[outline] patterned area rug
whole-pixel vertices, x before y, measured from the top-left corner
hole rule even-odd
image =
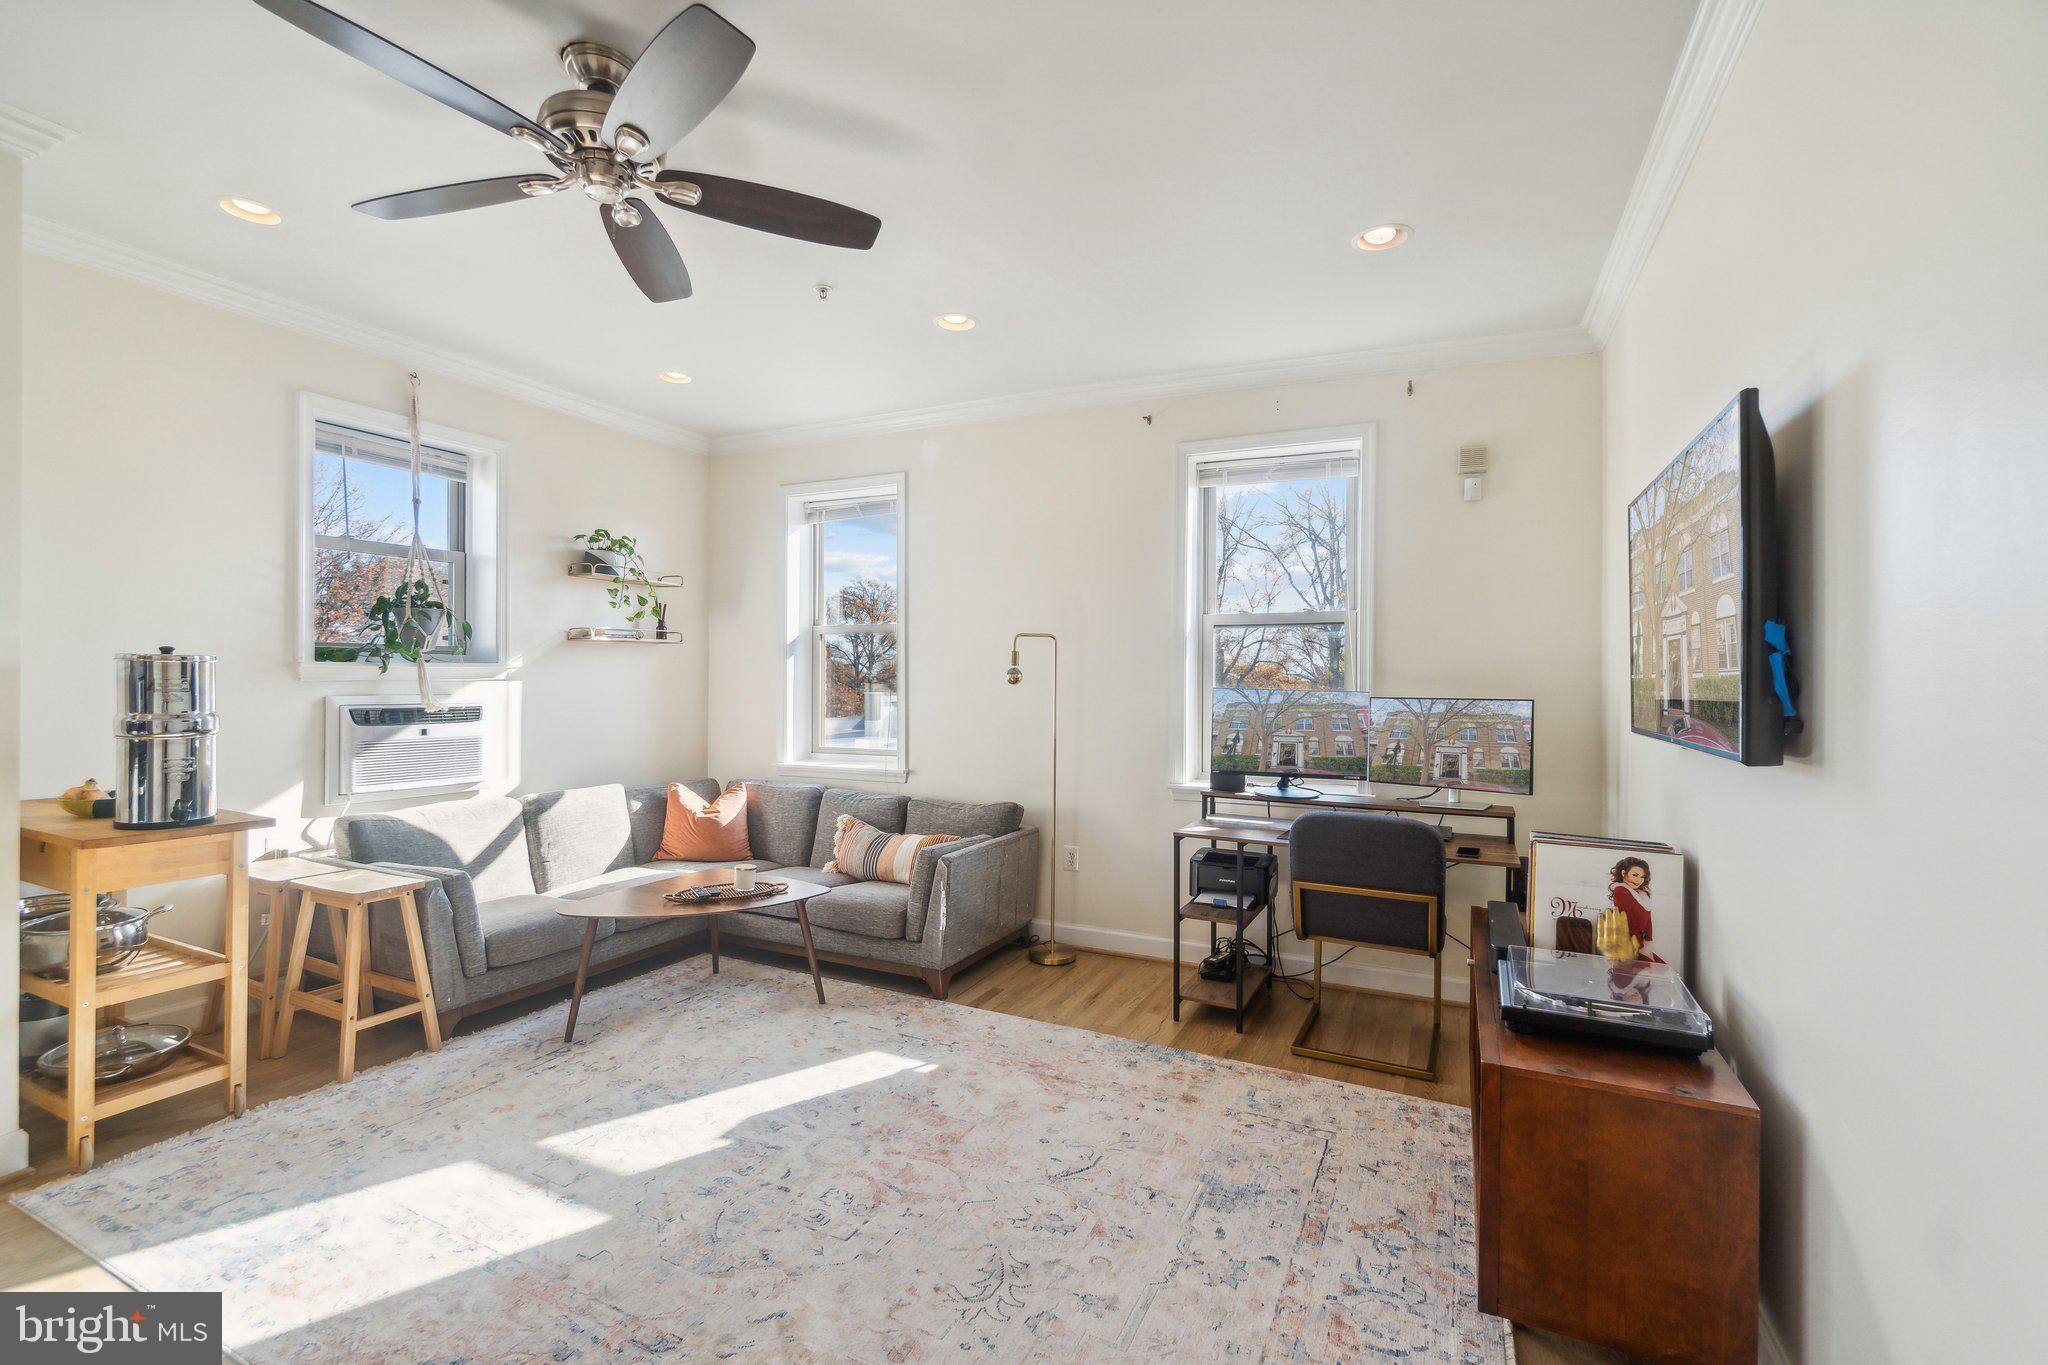
[[[1468,1113],[1454,1107],[836,981],[818,1009],[806,975],[738,961],[714,978],[701,957],[590,993],[573,1047],[560,1043],[561,1005],[173,1140],[17,1198],[18,1205],[142,1290],[223,1290],[229,1348],[245,1360],[672,1359],[1102,1361],[1148,1358],[1510,1360],[1506,1325],[1476,1309]]]

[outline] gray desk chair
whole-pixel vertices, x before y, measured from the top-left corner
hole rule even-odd
[[[1298,816],[1289,831],[1290,875],[1296,936],[1315,945],[1314,998],[1290,1050],[1296,1055],[1434,1081],[1442,1013],[1441,957],[1445,871],[1442,841],[1432,826],[1400,816],[1329,811]],[[1434,966],[1433,1014],[1428,1056],[1424,1066],[1321,1049],[1307,1042],[1321,1010],[1324,946],[1327,942],[1430,955]]]

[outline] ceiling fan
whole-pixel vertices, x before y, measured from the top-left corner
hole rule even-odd
[[[688,272],[671,237],[636,195],[720,221],[825,245],[864,250],[874,245],[880,219],[840,204],[745,180],[664,168],[662,157],[695,128],[732,90],[754,54],[754,41],[708,6],[694,3],[660,30],[636,62],[610,47],[588,42],[570,43],[559,56],[578,87],[548,97],[533,121],[395,44],[310,0],[255,0],[261,7],[377,70],[537,150],[553,165],[553,173],[495,177],[387,195],[354,204],[354,209],[386,220],[415,218],[579,190],[598,205],[605,233],[635,284],[655,303],[687,298],[693,293]]]

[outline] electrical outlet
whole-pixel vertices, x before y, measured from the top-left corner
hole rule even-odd
[[[1081,869],[1080,864],[1080,851],[1077,845],[1067,845],[1063,847],[1062,870],[1078,873]]]

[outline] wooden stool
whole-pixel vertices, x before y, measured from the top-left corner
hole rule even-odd
[[[294,881],[298,911],[271,1056],[286,1052],[295,1011],[304,1008],[338,1020],[341,1028],[339,1079],[346,1082],[353,1076],[357,1035],[363,1030],[419,1014],[429,1052],[440,1049],[441,1038],[414,894],[427,884],[423,880],[367,869],[328,870],[328,874]],[[414,979],[406,980],[369,970],[368,910],[374,902],[397,901]],[[338,962],[329,962],[307,957],[313,913],[325,908]],[[409,1002],[381,1013],[374,1012],[374,989],[403,998]],[[302,985],[307,968],[334,979],[335,985],[309,990]]]
[[[259,1057],[271,1056],[275,1028],[284,993],[280,965],[283,941],[291,931],[294,913],[302,896],[295,883],[306,879],[329,875],[341,870],[330,864],[294,856],[253,861],[247,870],[251,897],[260,897],[264,907],[260,923],[265,926],[262,979],[250,978],[250,994],[259,1010]]]

